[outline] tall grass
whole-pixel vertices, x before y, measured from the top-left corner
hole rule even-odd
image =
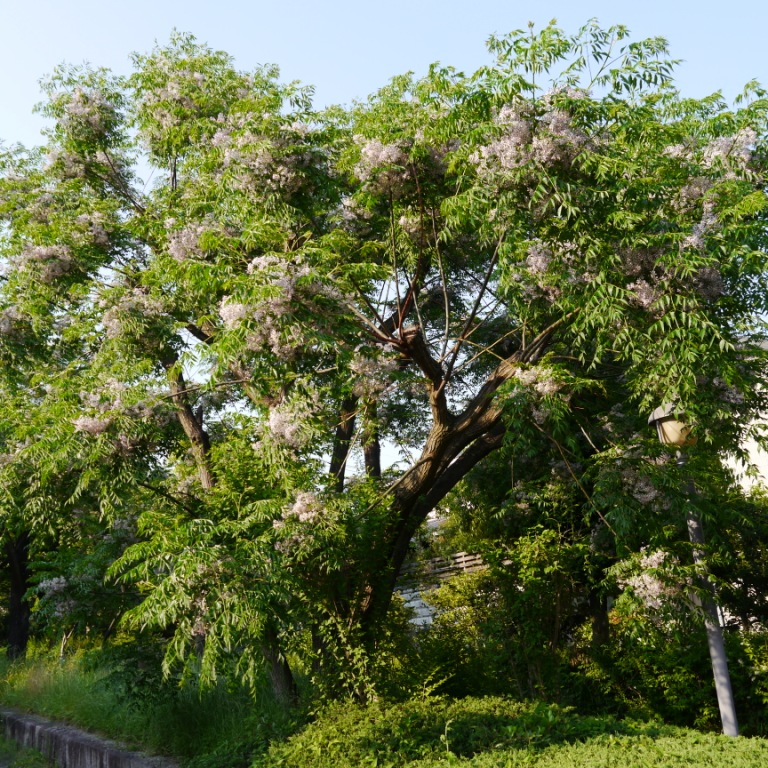
[[[11,766],[14,768],[49,768],[49,763],[40,753],[35,750],[20,747],[19,745],[0,736],[0,766]]]
[[[41,656],[17,663],[0,662],[0,703],[11,708],[31,712],[94,732],[125,743],[128,747],[172,756],[195,768],[235,768],[249,765],[254,755],[265,750],[273,740],[285,737],[294,726],[293,716],[277,704],[265,690],[252,693],[238,687],[223,684],[203,692],[196,687],[154,682],[141,685],[140,669],[133,669],[134,675],[115,664],[94,662],[93,654],[77,654],[63,661]]]

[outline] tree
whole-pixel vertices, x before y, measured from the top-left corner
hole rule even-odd
[[[312,112],[309,89],[279,83],[274,68],[239,73],[229,57],[182,35],[134,60],[135,74],[124,80],[101,70],[59,68],[47,83],[43,112],[53,120],[46,151],[6,150],[0,199],[4,222],[3,349],[11,350],[18,323],[44,330],[45,349],[69,349],[41,405],[46,425],[37,447],[23,453],[40,482],[24,497],[27,508],[54,478],[40,444],[78,473],[74,496],[90,493],[109,515],[141,490],[146,506],[139,525],[144,538],[112,569],[146,588],[148,597],[126,619],[175,629],[167,660],[198,659],[206,680],[228,658],[249,676],[267,659],[282,697],[293,695],[285,648],[304,652],[348,689],[364,697],[366,671],[412,538],[429,513],[475,468],[502,446],[523,453],[541,441],[557,449],[570,476],[599,472],[636,440],[634,429],[616,432],[617,421],[636,426],[660,402],[676,402],[711,452],[738,451],[739,441],[764,404],[762,335],[765,301],[765,93],[752,83],[735,111],[717,95],[696,102],[675,92],[663,39],[629,42],[625,27],[602,30],[592,22],[572,37],[551,26],[490,40],[495,63],[470,76],[434,65],[425,78],[398,77],[367,102],[347,111]],[[382,466],[382,445],[400,449],[397,465]],[[155,181],[144,186],[135,175],[143,165]],[[639,416],[618,413],[622,400]]]

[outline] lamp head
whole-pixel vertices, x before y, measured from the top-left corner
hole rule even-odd
[[[697,438],[691,435],[691,428],[677,417],[674,404],[665,404],[654,410],[648,420],[649,425],[655,425],[660,442],[666,445],[673,445],[680,448],[695,445]]]

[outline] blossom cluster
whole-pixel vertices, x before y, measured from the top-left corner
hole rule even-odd
[[[48,246],[38,245],[25,248],[18,261],[21,270],[34,270],[41,281],[46,284],[52,284],[55,280],[71,271],[76,266],[70,248],[64,245],[56,245]]]
[[[117,338],[125,331],[125,320],[131,317],[150,318],[159,318],[165,313],[165,306],[160,299],[153,297],[140,287],[135,287],[122,295],[116,303],[105,311],[100,321],[108,338]]]
[[[223,297],[219,307],[219,315],[227,328],[235,328],[245,321],[249,321],[246,339],[247,348],[256,352],[268,349],[275,355],[284,359],[293,359],[304,342],[303,332],[298,325],[287,322],[300,301],[309,299],[318,294],[337,299],[334,289],[318,281],[308,280],[312,275],[312,269],[298,257],[286,258],[270,255],[255,257],[248,266],[248,273],[258,277],[263,289],[262,295],[248,304],[237,301],[230,296]]]
[[[494,123],[500,130],[500,135],[471,155],[469,159],[477,167],[479,175],[487,175],[497,169],[508,171],[525,165],[532,161],[544,165],[560,163],[569,164],[590,142],[589,137],[573,124],[572,116],[564,109],[555,105],[550,97],[547,101],[547,110],[537,118],[531,105],[525,102],[515,102],[505,105],[496,115]]]
[[[357,134],[353,139],[360,147],[360,158],[354,169],[354,174],[369,190],[380,193],[385,193],[397,190],[408,177],[407,166],[408,156],[402,146],[396,143],[386,144],[378,139],[368,139]]]
[[[641,504],[646,505],[653,503],[659,496],[659,492],[648,478],[640,474],[634,469],[630,467],[623,467],[620,472],[621,481],[623,486],[629,494]]]
[[[104,218],[101,214],[95,213],[80,214],[75,220],[75,223],[87,231],[88,237],[92,244],[101,247],[107,247],[110,243],[110,238],[109,233],[105,226]]]
[[[38,585],[38,590],[46,596],[60,593],[64,591],[68,585],[67,580],[63,575],[40,581]]]
[[[367,354],[372,350],[358,348],[350,364],[350,369],[356,378],[353,388],[355,396],[366,398],[375,398],[388,388],[392,376],[398,369],[398,359],[393,355],[394,349],[389,347],[380,352],[376,351],[372,354]]]
[[[703,150],[703,163],[705,167],[709,168],[721,163],[731,168],[745,168],[752,158],[754,146],[757,140],[757,133],[751,128],[743,128],[733,135],[719,137],[710,142]]]
[[[9,337],[15,334],[23,318],[21,313],[16,306],[11,306],[0,310],[0,335]]]
[[[526,265],[529,271],[534,274],[540,274],[546,272],[552,259],[552,250],[540,242],[536,241],[531,243],[528,248],[526,259]]]
[[[649,609],[657,611],[668,605],[672,601],[680,597],[681,589],[665,572],[677,565],[677,559],[662,550],[642,554],[639,563],[642,572],[623,579],[619,579],[620,586],[629,587],[635,595]]]
[[[162,132],[181,125],[182,116],[179,112],[179,108],[190,111],[195,111],[197,106],[192,96],[205,84],[205,77],[202,73],[185,69],[174,69],[171,62],[160,57],[155,60],[166,78],[164,85],[154,90],[145,91],[141,98],[142,107],[151,114]],[[149,130],[152,137],[157,138],[157,131]]]
[[[310,526],[320,520],[325,509],[322,502],[314,492],[299,492],[293,504],[283,510],[281,516],[273,521],[273,528],[279,537],[275,544],[275,549],[283,554],[290,554],[303,545],[312,541],[313,533]],[[303,525],[297,527],[296,522]]]
[[[233,170],[237,184],[242,191],[282,193],[288,194],[295,193],[306,183],[306,170],[313,164],[315,157],[311,147],[306,140],[307,128],[299,123],[284,127],[280,136],[270,137],[254,131],[249,125],[264,117],[245,114],[227,117],[221,115],[218,120],[221,125],[211,139],[212,145],[223,151],[223,167]]]
[[[204,254],[200,245],[200,236],[211,228],[207,225],[203,224],[190,224],[182,228],[170,232],[168,236],[168,253],[177,261],[182,262],[191,258],[199,258]],[[166,223],[166,228],[170,230],[176,223],[174,219],[169,219]]]
[[[529,368],[518,368],[514,375],[516,380],[526,387],[532,388],[540,395],[544,396],[553,394],[557,392],[562,388],[562,384],[555,379],[552,370],[543,365]]]
[[[113,108],[100,90],[96,89],[86,91],[77,86],[66,104],[64,122],[73,127],[87,126],[95,133],[103,133],[108,127],[107,117],[112,117]]]
[[[265,424],[266,432],[275,443],[294,449],[303,448],[311,438],[311,428],[310,421],[320,406],[318,392],[310,388],[301,394],[295,393],[291,399],[279,403],[271,407]]]
[[[112,418],[109,418],[85,415],[81,415],[73,420],[76,431],[83,432],[96,436],[102,434],[108,429],[112,422]]]

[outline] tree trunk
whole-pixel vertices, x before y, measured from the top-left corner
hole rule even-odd
[[[273,628],[267,628],[265,635],[265,640],[262,648],[268,667],[268,671],[272,690],[276,700],[285,707],[294,706],[298,701],[298,690],[291,670],[287,660],[280,650],[279,645],[279,638]]]
[[[8,610],[8,641],[7,654],[10,659],[24,658],[29,638],[30,618],[30,608],[24,596],[28,588],[28,563],[30,536],[27,531],[5,542],[5,551],[9,566],[10,582],[10,596]]]

